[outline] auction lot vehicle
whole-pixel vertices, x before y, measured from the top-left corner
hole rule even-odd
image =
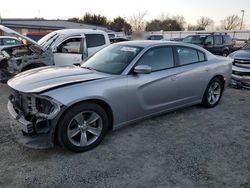
[[[163,35],[153,34],[149,36],[148,35],[147,40],[160,40],[164,39]]]
[[[0,25],[0,29],[9,34],[16,35],[26,40],[28,45],[17,45],[3,48],[0,52],[0,82],[6,82],[10,78],[19,73],[23,71],[39,67],[50,65],[60,66],[71,65],[80,65],[87,57],[92,55],[101,49],[105,47],[110,44],[110,42],[107,33],[102,31],[97,30],[79,29],[70,29],[60,30],[52,32],[41,39],[37,42],[10,29]]]
[[[197,45],[175,42],[153,41],[129,41],[111,45],[97,53],[80,66],[60,67],[43,67],[27,71],[20,74],[8,81],[11,91],[8,104],[13,130],[19,129],[19,141],[28,147],[41,148],[52,147],[56,136],[62,146],[72,151],[79,152],[91,149],[98,145],[104,137],[108,129],[113,129],[165,112],[188,106],[202,103],[205,107],[214,107],[219,103],[224,89],[230,80],[232,68],[232,61],[228,58],[215,56]]]
[[[239,88],[243,88],[250,89],[250,42],[249,42],[239,50],[234,52],[229,55],[229,57],[233,59],[232,74],[232,85]]]
[[[195,44],[201,46],[212,53],[217,55],[221,55],[226,57],[228,55],[232,52],[233,46],[233,41],[229,35],[226,34],[228,33],[218,33],[214,32],[212,33],[198,33],[195,35],[190,35],[184,38],[183,41],[183,42]]]

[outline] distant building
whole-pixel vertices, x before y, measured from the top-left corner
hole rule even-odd
[[[0,25],[3,25],[12,29],[20,33],[24,34],[32,32],[50,32],[55,30],[64,29],[78,29],[76,28],[83,29],[97,29],[102,30],[108,32],[112,32],[112,31],[105,27],[86,24],[84,24],[76,23],[65,20],[47,20],[42,18],[26,19],[19,18],[15,19],[4,18],[0,18]],[[0,31],[0,35],[2,34]]]

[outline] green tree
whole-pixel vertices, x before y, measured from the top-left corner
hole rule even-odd
[[[126,20],[119,16],[119,17],[114,18],[113,21],[112,20],[109,24],[109,28],[114,31],[118,32],[122,32],[122,31],[126,34],[130,34],[132,30],[132,28],[130,24],[129,23],[128,24]]]
[[[106,17],[99,14],[98,15],[96,14],[85,13],[85,14],[82,19],[82,23],[94,25],[107,26],[108,26],[108,22]]]

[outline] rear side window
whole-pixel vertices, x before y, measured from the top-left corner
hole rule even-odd
[[[165,69],[170,68],[174,66],[174,62],[173,53],[172,47],[159,47],[148,50],[145,54],[144,54],[140,60],[139,59],[138,65],[147,65],[151,67],[152,69],[152,71],[156,71]]]
[[[176,47],[177,53],[179,60],[179,64],[180,66],[183,65],[189,64],[197,62],[199,62],[199,58],[198,55],[197,50],[191,48],[185,47]]]
[[[196,51],[198,52],[199,61],[201,61],[199,62],[206,61],[206,58],[204,53],[200,51]]]
[[[222,38],[222,36],[214,36],[214,39],[215,45],[221,45],[223,43]]]
[[[225,35],[223,36],[224,38],[225,44],[232,44],[232,40],[230,36],[229,35]]]
[[[86,38],[87,46],[88,48],[101,46],[104,45],[105,45],[105,39],[104,35],[100,34],[85,34]]]

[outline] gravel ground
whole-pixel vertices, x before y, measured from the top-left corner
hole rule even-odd
[[[93,150],[79,154],[71,153],[57,146],[48,150],[38,150],[28,149],[16,143],[10,129],[6,104],[7,104],[8,90],[6,86],[0,85],[0,149],[0,187],[124,187],[208,187],[231,188],[244,187],[250,187],[250,91],[244,90],[227,89],[219,106],[209,110],[198,106],[191,107],[146,120],[136,124],[114,131],[109,132],[102,144]]]

